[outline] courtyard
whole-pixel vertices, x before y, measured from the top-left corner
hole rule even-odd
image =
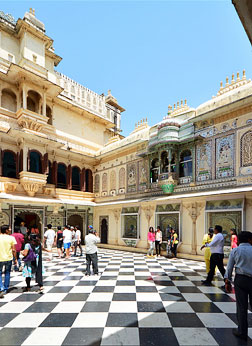
[[[222,288],[223,282],[220,277],[216,278],[212,287],[201,286],[201,281],[206,276],[204,262],[183,259],[171,260],[164,257],[148,258],[145,255],[120,251],[99,249],[99,276],[85,276],[85,257],[73,257],[67,260],[54,257],[52,262],[44,261],[46,272],[44,276],[44,294],[37,294],[35,286],[30,293],[23,293],[22,288],[26,285],[20,272],[11,272],[11,290],[0,302],[0,345],[143,345],[252,345],[252,316],[250,311],[249,326],[249,338],[247,342],[236,339],[232,334],[232,328],[236,328],[235,302],[234,294],[226,294]]]

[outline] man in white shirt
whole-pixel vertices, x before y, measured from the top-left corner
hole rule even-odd
[[[55,232],[52,228],[52,225],[50,224],[47,225],[47,230],[44,234],[44,247],[46,243],[46,245],[49,256],[49,260],[51,261],[53,257],[52,250],[53,245],[55,241]]]
[[[216,265],[224,278],[225,270],[223,263],[224,255],[224,238],[222,234],[222,226],[218,225],[216,225],[214,230],[215,236],[213,240],[209,243],[207,243],[201,247],[201,251],[204,247],[210,247],[211,251],[210,264],[210,270],[209,272],[206,280],[202,281],[202,285],[209,286],[210,286],[214,276]]]
[[[85,236],[86,254],[86,274],[88,277],[91,273],[90,268],[92,262],[93,271],[94,275],[98,275],[98,263],[97,248],[96,244],[100,242],[100,238],[98,236],[97,232],[91,228],[89,230],[89,234]]]
[[[69,258],[70,256],[70,250],[72,239],[72,233],[69,226],[66,225],[64,228],[63,235],[63,241],[64,247],[66,254],[66,258]]]
[[[74,246],[75,244],[75,249],[74,256],[76,256],[77,252],[77,247],[79,247],[80,251],[80,256],[82,256],[81,238],[81,231],[79,230],[79,226],[75,226],[75,241]]]

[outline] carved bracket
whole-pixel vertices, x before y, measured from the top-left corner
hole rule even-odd
[[[118,209],[112,209],[113,215],[117,223],[118,223],[118,222],[120,218],[121,212],[121,208],[116,208]]]
[[[194,202],[192,203],[183,203],[183,207],[189,212],[189,214],[193,221],[196,221],[199,216],[204,208],[205,204],[204,202]]]

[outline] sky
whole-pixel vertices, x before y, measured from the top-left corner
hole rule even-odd
[[[100,94],[110,89],[112,94],[126,110],[122,115],[122,134],[126,136],[133,131],[137,121],[147,117],[149,125],[155,125],[167,115],[168,105],[186,99],[189,106],[196,107],[208,100],[219,91],[220,81],[224,82],[227,76],[231,79],[231,74],[245,69],[247,78],[252,78],[252,55],[251,46],[231,0],[207,1],[142,1],[94,1],[25,1],[0,1],[0,10],[13,15],[15,19],[23,18],[24,14],[30,7],[34,8],[36,17],[45,24],[46,34],[54,40],[55,52],[63,58],[56,69],[88,88]]]

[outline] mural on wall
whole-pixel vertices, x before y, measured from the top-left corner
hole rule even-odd
[[[229,136],[216,139],[216,178],[231,177],[234,175],[234,135],[229,135]]]
[[[134,192],[136,191],[137,175],[137,168],[136,163],[131,163],[127,165],[127,191],[130,192]]]
[[[102,178],[102,192],[106,192],[107,190],[107,173],[103,173]]]
[[[95,193],[99,193],[100,187],[100,178],[99,174],[96,174],[95,177],[94,191]]]
[[[110,190],[116,190],[116,174],[114,170],[110,173]]]
[[[196,152],[197,172],[197,178],[196,176],[197,181],[201,181],[210,180],[212,177],[211,171],[212,163],[212,142],[207,142],[197,146]]]
[[[241,167],[252,166],[252,131],[247,131],[241,138]]]
[[[147,187],[148,178],[147,173],[148,172],[147,167],[147,161],[145,160],[141,160],[143,161],[139,161],[138,164],[139,179],[138,188],[140,190],[145,190]]]
[[[4,212],[1,212],[0,215],[0,226],[7,225],[11,224],[10,223],[8,214]]]
[[[119,189],[125,189],[125,168],[121,167],[123,168],[120,168],[119,173]]]

